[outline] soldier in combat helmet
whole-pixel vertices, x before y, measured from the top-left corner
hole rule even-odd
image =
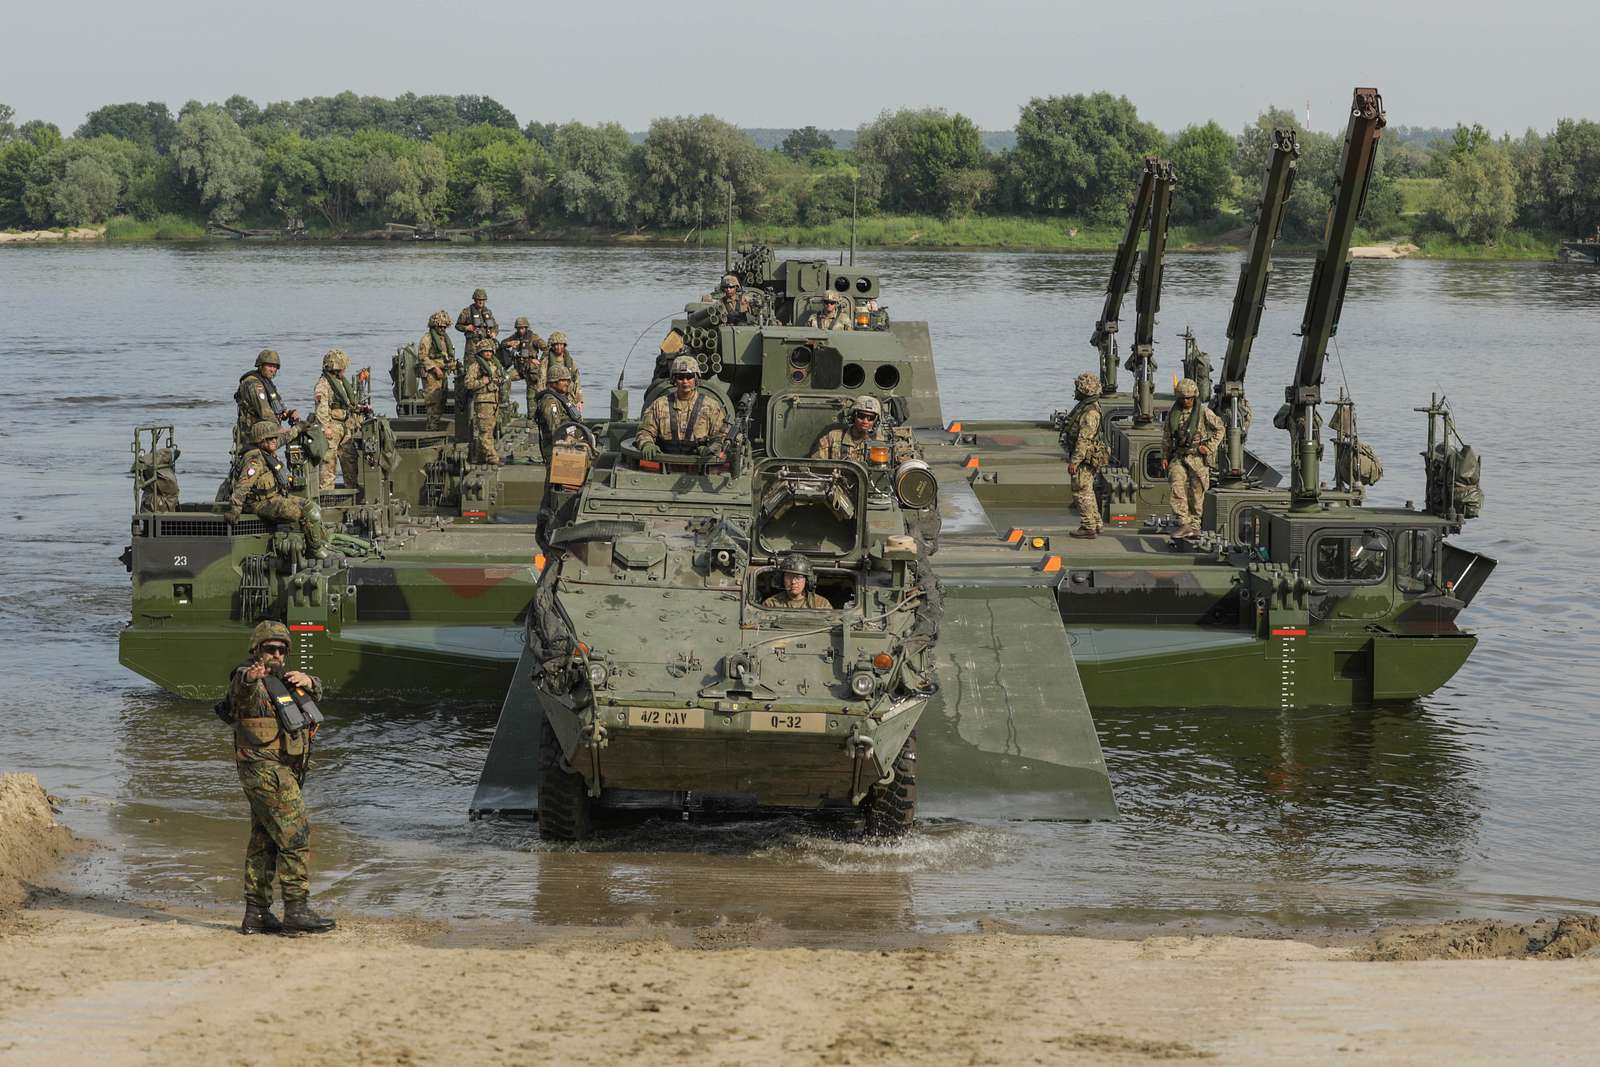
[[[473,291],[471,304],[461,310],[456,321],[456,328],[466,336],[469,352],[473,343],[486,339],[492,342],[498,337],[498,325],[493,313],[487,306],[487,292],[481,288]]]
[[[545,352],[547,347],[546,341],[531,330],[530,320],[525,316],[518,316],[515,321],[513,333],[499,343],[497,354],[503,367],[509,371],[514,369],[525,383],[526,401],[526,411],[532,415],[541,385]],[[508,391],[502,395],[502,404],[509,401]]]
[[[346,487],[354,487],[358,474],[357,435],[363,420],[363,404],[344,375],[349,363],[348,355],[342,349],[331,349],[324,356],[321,375],[314,386],[314,397],[316,417],[328,442],[328,448],[320,469],[319,488],[323,491],[334,489],[336,472],[342,469]]]
[[[782,587],[780,592],[766,598],[762,603],[763,608],[792,609],[811,609],[832,610],[833,606],[829,600],[810,588],[814,582],[814,571],[810,560],[803,555],[796,553],[785,556],[780,564]]]
[[[850,425],[843,427],[836,426],[826,430],[819,436],[810,453],[809,458],[834,460],[843,459],[852,460],[865,464],[868,459],[868,450],[871,445],[884,443],[879,434],[882,410],[881,401],[870,395],[860,395],[853,402]]]
[[[229,523],[238,523],[244,511],[249,510],[263,519],[297,523],[304,537],[307,554],[316,560],[329,557],[328,537],[321,523],[320,509],[316,503],[291,495],[292,477],[287,465],[276,453],[281,432],[277,424],[263,419],[252,427],[251,438],[255,447],[245,452],[238,464],[238,474],[230,494],[225,517]]]
[[[447,312],[441,309],[429,316],[427,333],[422,337],[417,346],[417,358],[422,397],[426,404],[428,430],[436,430],[444,427],[443,411],[448,391],[448,384],[457,367],[457,358],[453,342],[448,333],[450,322]]]
[[[565,366],[571,374],[571,399],[581,414],[583,407],[583,396],[580,373],[569,351],[568,336],[562,329],[551,332],[548,342],[548,351],[539,371],[538,389],[542,391],[545,387],[548,375],[555,366]]]
[[[496,466],[501,462],[495,437],[499,412],[501,389],[508,375],[496,356],[495,342],[490,338],[481,338],[471,342],[471,353],[467,359],[464,382],[466,392],[471,397],[472,433],[471,461]]]
[[[1211,465],[1215,462],[1216,451],[1226,432],[1225,424],[1210,408],[1197,403],[1198,386],[1192,379],[1184,378],[1178,382],[1175,392],[1177,398],[1168,413],[1163,436],[1163,470],[1168,474],[1171,507],[1180,525],[1172,534],[1174,539],[1185,540],[1197,537],[1200,532],[1204,501],[1209,485]]]
[[[234,729],[236,770],[251,810],[251,834],[246,848],[244,870],[245,913],[240,933],[319,933],[334,930],[335,922],[316,913],[309,906],[310,885],[308,868],[310,829],[302,792],[316,724],[292,731],[285,728],[277,710],[279,702],[296,700],[295,689],[317,701],[323,695],[320,680],[303,672],[285,669],[292,634],[282,622],[262,621],[252,631],[249,657],[231,673],[226,698],[217,711]],[[274,879],[281,885],[285,915],[281,921],[271,912]]]
[[[566,366],[557,364],[549,369],[545,385],[536,400],[534,412],[540,439],[541,453],[547,465],[543,497],[536,522],[536,541],[544,550],[549,551],[549,535],[552,530],[571,521],[571,513],[579,494],[577,490],[553,482],[550,476],[553,451],[561,427],[568,426],[568,432],[577,432],[567,424],[581,421],[581,413],[571,401],[573,378]]]
[[[674,391],[657,397],[642,414],[637,435],[641,456],[647,460],[658,460],[664,450],[684,454],[695,451],[708,452],[725,433],[728,419],[718,398],[698,390],[699,365],[693,356],[681,355],[674,359],[670,371]]]
[[[718,290],[706,294],[701,298],[703,302],[718,305],[723,311],[724,321],[730,324],[743,324],[751,311],[750,297],[743,293],[739,276],[730,273],[723,275]]]
[[[853,329],[851,316],[843,298],[838,294],[830,290],[821,297],[821,311],[814,310],[807,315],[804,322],[805,326],[831,331],[838,330],[848,331]]]
[[[281,362],[278,352],[265,348],[258,355],[253,369],[240,376],[239,385],[234,395],[238,411],[234,433],[235,453],[241,452],[249,447],[251,427],[258,421],[269,420],[279,425],[298,421],[298,410],[286,407],[273,380],[281,368]]]
[[[1072,482],[1075,505],[1080,514],[1080,526],[1069,535],[1087,540],[1098,536],[1103,524],[1096,492],[1096,475],[1111,457],[1103,432],[1102,412],[1099,406],[1101,383],[1098,374],[1082,373],[1074,381],[1076,404],[1062,426],[1062,442],[1068,456],[1068,472]]]

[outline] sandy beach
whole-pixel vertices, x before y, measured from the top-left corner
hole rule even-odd
[[[1588,1023],[1600,998],[1600,923],[1589,917],[1522,925],[1484,921],[1395,928],[1346,944],[1210,935],[1110,939],[989,932],[952,936],[863,939],[852,947],[797,947],[777,928],[756,924],[554,930],[342,915],[338,932],[316,937],[241,937],[233,913],[163,908],[81,894],[71,884],[73,841],[54,823],[43,791],[30,776],[7,775],[0,785],[0,1064],[192,1065],[484,1063],[947,1064],[1214,1062],[1234,1064],[1593,1064]]]

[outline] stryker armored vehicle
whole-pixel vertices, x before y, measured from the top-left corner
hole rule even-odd
[[[1343,706],[1416,698],[1448,682],[1477,642],[1456,624],[1496,563],[1447,541],[1481,508],[1480,460],[1457,436],[1447,404],[1436,398],[1429,405],[1423,509],[1360,506],[1364,466],[1348,396],[1335,403],[1335,481],[1331,490],[1321,482],[1321,386],[1327,346],[1337,326],[1349,270],[1349,248],[1385,119],[1376,90],[1355,92],[1327,229],[1308,294],[1295,375],[1274,425],[1292,431],[1291,488],[1284,490],[1242,476],[1237,418],[1230,416],[1229,475],[1206,496],[1206,534],[1191,547],[1172,543],[1156,524],[1115,526],[1131,496],[1116,489],[1131,465],[1152,482],[1159,471],[1159,445],[1110,419],[1113,466],[1100,494],[1109,525],[1099,538],[1036,557],[1059,576],[1055,597],[1073,648],[1071,658],[1092,707],[1114,708]],[[1064,455],[1050,424],[956,421],[946,431],[920,434],[947,503],[964,483],[971,501],[961,524],[946,516],[936,571],[947,583],[997,535],[1025,546],[1057,540],[1073,525]],[[1269,166],[1268,194],[1234,304],[1229,354],[1217,400],[1232,409],[1242,394],[1243,372],[1259,317],[1271,233],[1281,207],[1285,138],[1280,136]]]

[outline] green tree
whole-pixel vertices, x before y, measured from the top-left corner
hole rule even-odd
[[[162,153],[170,151],[176,132],[176,123],[167,105],[159,100],[142,104],[130,102],[105,106],[90,112],[74,136],[83,139],[106,135],[115,136],[150,148]]]
[[[858,130],[854,153],[861,162],[883,168],[882,202],[888,209],[946,214],[955,206],[950,198],[972,188],[972,180],[955,177],[962,172],[982,169],[987,159],[980,132],[970,119],[960,114],[951,115],[940,109],[888,111]]]
[[[639,152],[634,156],[637,196],[642,216],[661,225],[676,226],[721,224],[725,210],[727,184],[734,186],[736,211],[747,217],[756,217],[766,194],[769,169],[768,154],[732,125],[710,115],[658,119],[652,122]]]
[[[447,196],[448,170],[443,154],[436,146],[419,144],[392,133],[368,131],[352,139],[355,150],[364,157],[355,190],[356,202],[387,221],[394,220],[430,224],[442,216]]]
[[[1174,139],[1168,154],[1176,173],[1177,185],[1172,207],[1172,220],[1181,223],[1194,223],[1214,219],[1220,214],[1223,201],[1231,196],[1234,176],[1233,164],[1236,147],[1235,139],[1215,121],[1188,126]]]
[[[128,193],[160,168],[160,160],[153,149],[107,135],[98,137],[63,141],[36,155],[28,171],[22,194],[22,204],[29,222],[38,226],[79,226],[101,222],[119,210],[129,210]]]
[[[8,143],[16,137],[17,131],[14,121],[16,111],[9,105],[0,102],[0,144]]]
[[[1516,175],[1508,153],[1489,139],[1458,136],[1436,199],[1436,210],[1459,238],[1479,242],[1489,242],[1499,238],[1516,215]]]
[[[552,208],[567,219],[591,225],[621,225],[629,222],[632,215],[632,193],[629,180],[633,147],[626,131],[616,123],[588,126],[574,122],[557,127],[551,134],[549,148],[555,175],[550,187]]]
[[[541,146],[525,138],[518,129],[479,124],[436,138],[434,143],[442,150],[448,165],[448,201],[451,217],[466,224],[490,220],[535,219],[554,174],[549,155]]]
[[[238,216],[249,199],[256,193],[261,181],[260,151],[222,107],[212,105],[191,109],[179,120],[174,152],[180,175],[198,194],[201,205],[210,209],[210,217],[216,221],[230,221]]]
[[[1569,233],[1587,235],[1600,220],[1600,123],[1586,120],[1562,119],[1544,141],[1539,166],[1539,192],[1542,203],[1541,220],[1545,225]]]
[[[1064,213],[1094,219],[1121,218],[1145,156],[1163,150],[1166,140],[1152,124],[1140,120],[1133,104],[1125,97],[1102,93],[1034,98],[1024,107],[1016,127],[1017,142],[1007,170],[1021,204],[1037,211]]]
[[[248,130],[260,124],[262,120],[262,109],[252,100],[240,94],[233,94],[225,100],[222,107],[241,129]]]
[[[29,178],[38,161],[61,143],[59,132],[52,125],[27,123],[9,140],[0,145],[0,227],[19,228],[29,224],[29,215],[25,201]]]
[[[456,97],[456,110],[464,126],[488,125],[511,130],[520,130],[520,125],[513,113],[491,97],[472,95],[464,95]]]
[[[814,126],[805,126],[791,131],[783,140],[779,150],[790,159],[799,162],[807,162],[817,151],[830,150],[836,147],[832,138]]]

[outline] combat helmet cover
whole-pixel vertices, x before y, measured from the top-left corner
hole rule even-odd
[[[429,317],[428,324],[430,328],[444,328],[449,326],[451,321],[448,313],[444,310],[438,310]]]
[[[292,645],[292,638],[289,629],[281,622],[274,620],[263,620],[254,627],[251,633],[250,651],[254,652],[267,642],[275,640],[280,641],[288,645]]]
[[[550,368],[547,375],[547,382],[551,384],[561,381],[566,381],[570,382],[572,378],[571,370],[564,364],[558,363]]]
[[[870,413],[881,418],[882,414],[882,406],[880,401],[874,396],[864,394],[855,398],[852,408],[852,414],[860,412]]]
[[[569,343],[567,334],[561,330],[556,330],[551,333],[547,342],[549,345],[562,344],[564,345]]]
[[[1175,388],[1175,395],[1181,398],[1192,398],[1197,397],[1199,392],[1197,383],[1193,380],[1189,378],[1183,378],[1177,384]]]
[[[731,286],[738,289],[741,285],[738,276],[730,273],[723,276],[721,280],[721,286],[726,287]]]
[[[473,353],[477,353],[486,351],[493,352],[497,347],[495,342],[492,338],[484,337],[472,339],[470,347]]]
[[[797,574],[803,576],[809,581],[814,579],[814,570],[811,562],[804,554],[793,553],[783,557],[780,563],[780,571],[786,574]]]
[[[1086,372],[1077,376],[1074,381],[1075,392],[1077,396],[1085,398],[1099,395],[1101,391],[1101,382],[1099,376],[1092,372]]]
[[[272,420],[263,419],[252,423],[250,437],[253,443],[259,444],[268,439],[280,437],[282,432],[279,424]]]
[[[258,353],[255,361],[255,365],[258,369],[266,366],[281,367],[281,361],[279,355],[275,350],[268,349],[264,349]]]
[[[531,328],[530,322],[527,316],[519,316],[515,319],[514,326],[515,329]]]
[[[328,350],[323,359],[322,366],[325,371],[344,371],[349,365],[348,355],[341,349],[335,348]]]
[[[485,300],[487,299],[487,291],[481,288],[478,288],[473,291],[472,298],[475,301],[480,299]]]
[[[678,355],[672,362],[670,370],[671,376],[676,377],[680,375],[689,374],[698,378],[701,373],[698,361],[691,355]]]

